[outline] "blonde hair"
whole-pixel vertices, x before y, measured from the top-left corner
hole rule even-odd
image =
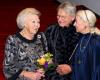
[[[100,35],[100,30],[99,29],[95,27],[96,20],[96,16],[95,15],[92,11],[88,10],[79,10],[76,15],[77,16],[78,16],[87,24],[88,24],[91,29],[91,33],[95,33],[99,35]]]
[[[94,27],[96,22],[96,17],[94,13],[92,11],[88,10],[79,10],[77,13],[77,14],[86,24],[87,22],[90,27]]]
[[[71,16],[75,16],[76,12],[76,6],[72,3],[68,1],[66,1],[62,3],[58,6],[57,10],[62,9],[67,13],[71,15]]]
[[[35,15],[40,16],[41,14],[37,9],[33,8],[26,8],[24,9],[20,12],[19,13],[17,16],[16,21],[19,29],[23,29],[25,25],[25,20],[27,16],[31,15]]]

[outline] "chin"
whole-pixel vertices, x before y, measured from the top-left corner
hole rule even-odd
[[[36,30],[30,33],[35,34],[38,32],[38,31],[39,30]]]
[[[31,32],[31,34],[36,34],[36,32]]]
[[[59,25],[62,27],[68,26],[70,25],[66,24],[61,23],[63,24],[59,23]]]

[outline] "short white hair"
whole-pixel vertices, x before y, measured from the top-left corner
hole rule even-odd
[[[26,8],[24,9],[20,12],[19,13],[16,19],[17,25],[19,29],[23,29],[25,25],[25,20],[27,16],[34,15],[40,16],[41,14],[37,9],[33,8]]]
[[[94,27],[96,22],[96,17],[94,13],[92,11],[88,10],[79,10],[76,15],[77,17],[77,15],[86,23],[91,27]]]
[[[76,6],[72,3],[68,1],[66,1],[62,3],[58,6],[57,10],[62,9],[67,13],[71,15],[71,16],[75,16],[76,12]]]

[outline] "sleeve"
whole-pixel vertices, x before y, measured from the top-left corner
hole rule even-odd
[[[15,43],[14,37],[13,36],[9,36],[7,39],[5,47],[5,56],[3,65],[4,69],[4,74],[7,79],[11,80],[17,78],[19,74],[20,74],[22,70],[19,69],[17,65],[19,64],[16,64],[17,62],[15,58],[16,54],[18,50],[17,49],[17,45]]]
[[[100,36],[99,36],[95,43],[95,49],[94,47],[95,51],[95,52],[93,56],[95,55],[95,56],[93,60],[94,63],[93,64],[94,68],[93,66],[94,71],[93,75],[96,75],[92,78],[95,78],[92,80],[100,80]]]
[[[91,67],[89,67],[91,70],[91,80],[100,80],[100,36],[93,39],[93,45],[91,45],[91,49],[92,49],[90,52],[89,59],[90,65],[89,66]]]
[[[55,33],[54,35],[55,31],[54,32],[55,28],[55,25],[52,25],[48,26],[48,27],[45,31],[44,33],[46,37],[48,48],[49,52],[53,53],[54,45],[54,41],[53,40]]]

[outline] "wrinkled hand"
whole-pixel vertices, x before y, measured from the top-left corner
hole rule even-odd
[[[44,74],[44,70],[41,68],[35,71],[38,72],[42,74]]]
[[[55,70],[61,75],[69,74],[72,70],[70,66],[71,65],[65,64],[61,64],[63,65],[58,65],[57,69]]]
[[[44,74],[43,70],[40,69],[35,72],[23,71],[23,73],[21,75],[31,80],[40,80],[43,76],[44,78]]]
[[[38,69],[36,73],[35,71],[35,77],[34,75],[35,79],[32,80],[39,80],[44,77],[44,71],[41,69],[39,69],[39,71]]]
[[[36,80],[39,80],[44,77],[44,73],[45,73],[43,69],[38,69],[37,71],[38,75],[37,76],[39,79]],[[39,74],[40,74],[40,75],[39,76]],[[41,78],[39,78],[39,77],[40,77]]]

